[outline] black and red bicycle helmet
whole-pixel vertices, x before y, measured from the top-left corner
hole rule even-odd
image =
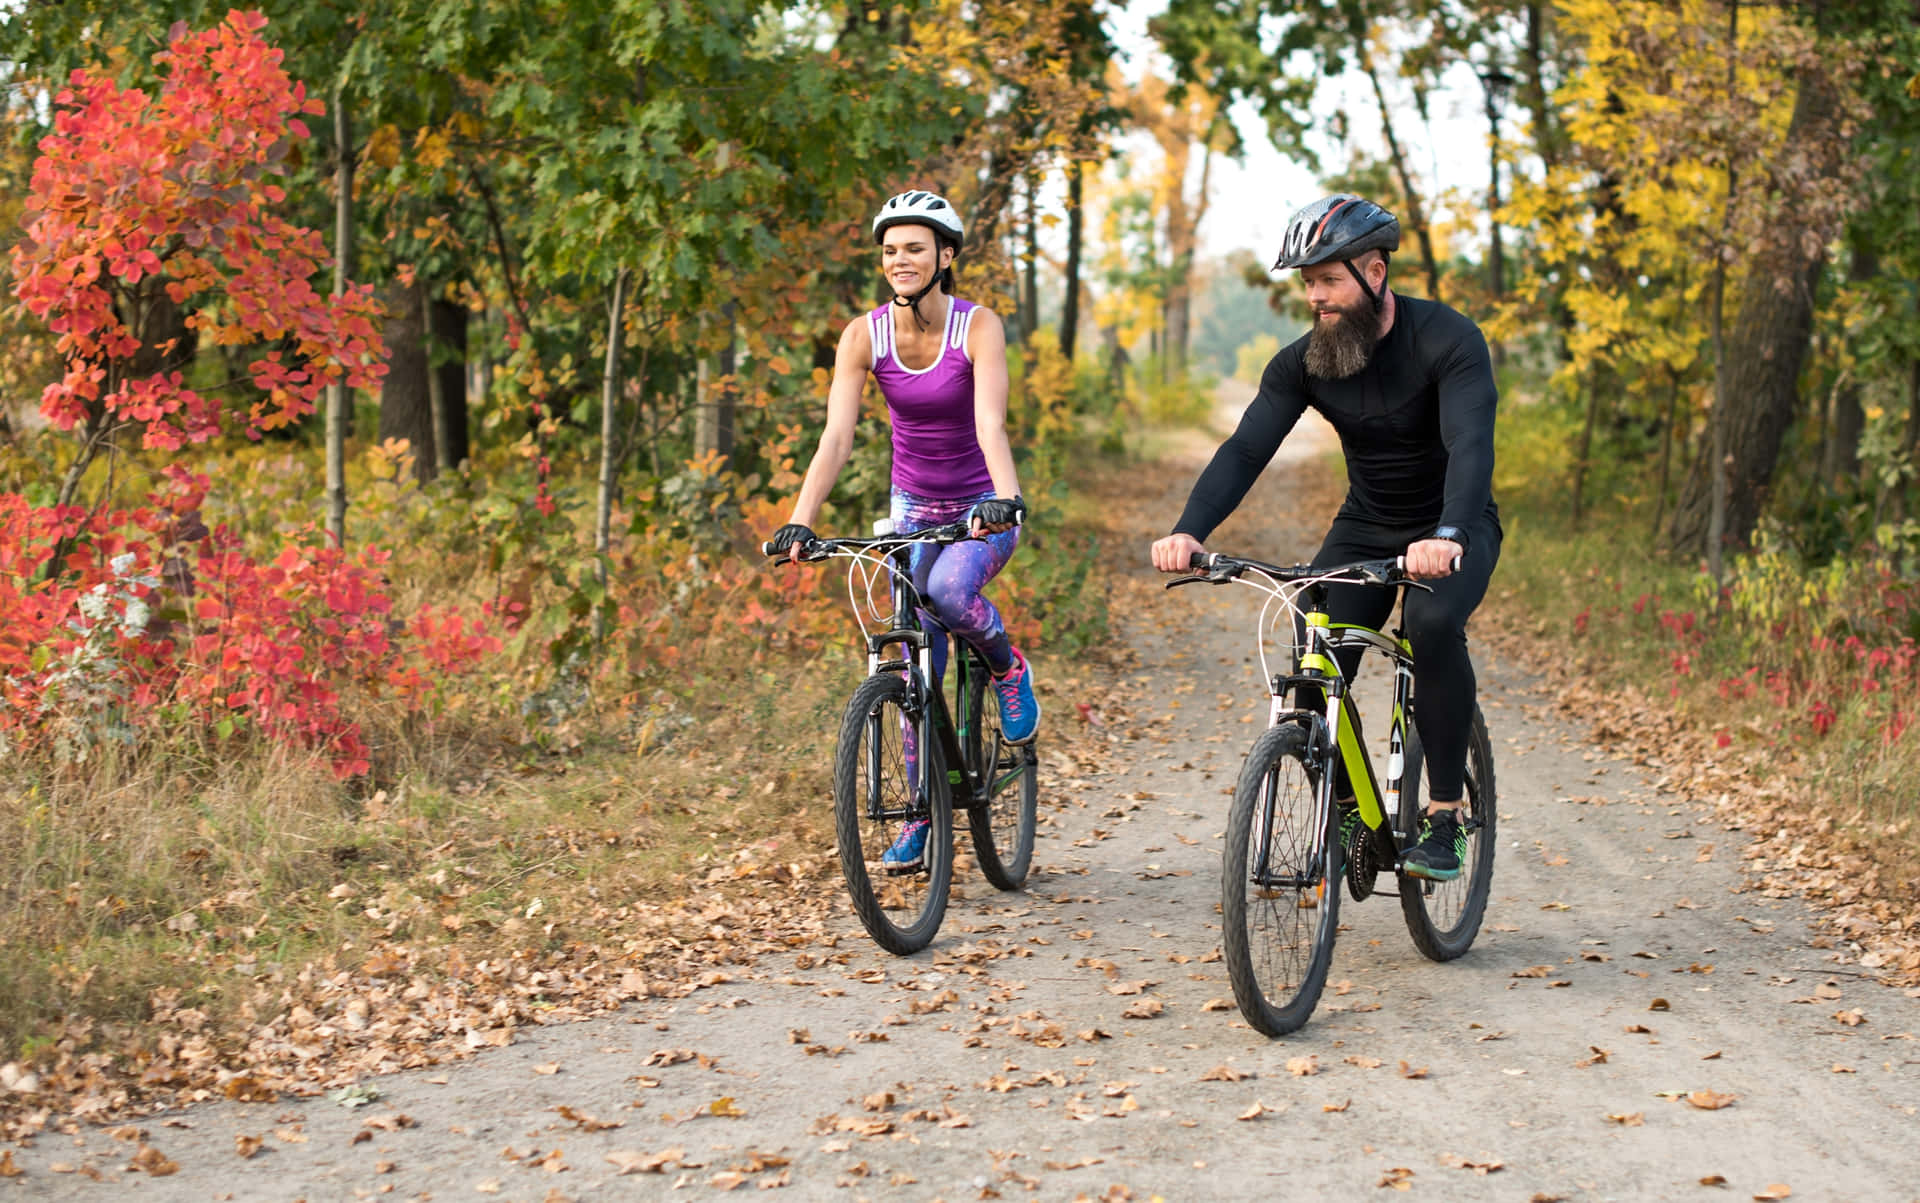
[[[1333,261],[1344,262],[1378,309],[1382,298],[1374,293],[1351,261],[1368,250],[1379,250],[1384,256],[1398,249],[1400,241],[1400,227],[1396,217],[1372,201],[1350,194],[1335,194],[1316,201],[1299,210],[1289,221],[1278,258],[1272,270],[1297,269]]]

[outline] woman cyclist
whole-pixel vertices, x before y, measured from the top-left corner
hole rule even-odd
[[[963,243],[963,225],[953,206],[935,193],[913,189],[886,200],[872,222],[883,277],[894,293],[892,301],[849,323],[839,338],[824,430],[787,523],[774,532],[772,548],[797,560],[822,507],[849,456],[866,378],[870,371],[886,401],[892,428],[891,516],[900,534],[965,519],[977,538],[943,547],[920,545],[912,549],[913,583],[929,607],[920,614],[933,635],[935,686],[944,675],[948,649],[943,630],[965,640],[982,654],[994,675],[1004,737],[1015,745],[1033,740],[1040,714],[1026,657],[1011,644],[1000,615],[980,591],[1007,563],[1017,546],[1025,508],[1005,427],[1009,388],[1002,321],[991,311],[952,295],[952,263]],[[882,862],[893,872],[917,868],[923,860],[929,824],[924,820],[907,823]]]

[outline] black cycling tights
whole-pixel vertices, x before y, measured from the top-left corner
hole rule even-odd
[[[1415,721],[1424,749],[1428,796],[1439,802],[1462,798],[1466,753],[1476,696],[1476,681],[1464,634],[1468,618],[1483,598],[1500,553],[1501,532],[1493,522],[1480,522],[1468,531],[1470,545],[1460,570],[1443,579],[1428,582],[1433,592],[1407,589],[1402,622],[1414,654]],[[1410,536],[1343,517],[1336,518],[1312,564],[1317,568],[1399,555],[1425,532]],[[1388,620],[1397,590],[1357,585],[1329,585],[1327,610],[1333,622],[1357,623],[1378,629]],[[1340,656],[1342,670],[1352,679],[1361,653],[1351,648]],[[1351,792],[1344,780],[1336,783],[1343,795]]]

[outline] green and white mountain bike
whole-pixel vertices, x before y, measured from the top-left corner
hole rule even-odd
[[[1405,854],[1419,839],[1423,753],[1414,723],[1413,654],[1402,632],[1332,622],[1326,610],[1327,585],[1339,583],[1402,589],[1428,588],[1405,574],[1400,560],[1365,561],[1331,568],[1285,567],[1221,554],[1195,553],[1191,575],[1168,584],[1247,584],[1268,595],[1257,626],[1262,670],[1270,695],[1268,727],[1254,742],[1235,787],[1223,852],[1221,905],[1224,953],[1238,1008],[1254,1028],[1272,1037],[1294,1031],[1309,1019],[1325,986],[1337,930],[1341,878],[1356,902],[1378,893],[1398,896],[1413,942],[1429,958],[1445,962],[1466,953],[1478,933],[1487,903],[1494,864],[1497,807],[1492,750],[1477,706],[1472,719],[1461,820],[1467,846],[1458,878],[1437,882],[1406,873]],[[1385,780],[1376,775],[1341,652],[1384,660],[1393,675]],[[1284,673],[1270,671],[1266,647],[1283,622],[1291,660]],[[1351,808],[1336,803],[1336,780],[1343,776],[1353,792]],[[1396,890],[1377,889],[1381,873],[1396,874]]]

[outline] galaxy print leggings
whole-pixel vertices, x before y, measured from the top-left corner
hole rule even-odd
[[[1012,650],[1000,613],[980,591],[1009,561],[1019,543],[1019,527],[948,546],[919,545],[912,548],[910,560],[913,582],[928,606],[920,614],[933,638],[931,650],[936,685],[942,681],[949,653],[948,642],[939,632],[950,632],[979,650],[995,674],[1005,673],[1013,665]],[[974,503],[994,497],[993,491],[962,500],[942,500],[920,497],[896,488],[891,492],[891,516],[899,533],[911,533],[933,526],[964,519]]]

